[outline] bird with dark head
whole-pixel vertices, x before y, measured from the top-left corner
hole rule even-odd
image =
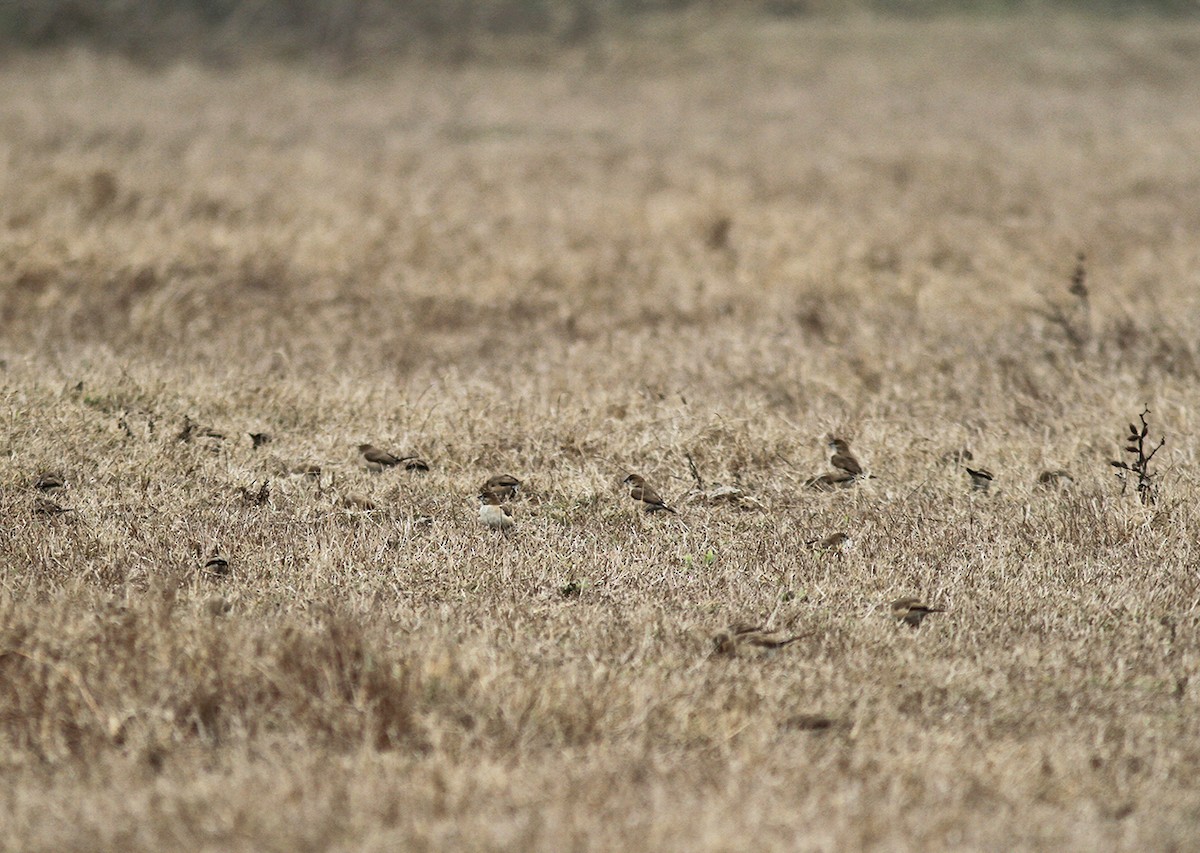
[[[35,488],[41,491],[51,491],[63,488],[65,484],[65,479],[63,475],[57,472],[43,472],[36,480],[34,484]]]
[[[227,557],[223,556],[220,552],[216,552],[205,562],[204,567],[205,571],[214,576],[228,576],[231,572],[230,564]]]
[[[929,614],[944,612],[943,608],[932,607],[922,602],[916,597],[902,597],[891,602],[889,606],[893,618],[914,628],[918,627]]]
[[[985,469],[973,469],[969,467],[964,467],[971,480],[972,489],[978,491],[987,492],[989,489],[994,479],[994,475],[989,471]]]
[[[830,461],[833,467],[854,477],[862,476],[863,472],[861,465],[854,455],[850,452],[849,441],[829,435],[827,439],[828,445],[833,451]]]
[[[510,474],[501,474],[490,477],[481,487],[481,494],[493,494],[500,497],[501,501],[515,499],[522,482]]]
[[[647,512],[665,511],[673,513],[678,512],[673,508],[668,506],[654,489],[647,484],[644,478],[637,474],[629,474],[622,483],[630,487],[630,497]]]

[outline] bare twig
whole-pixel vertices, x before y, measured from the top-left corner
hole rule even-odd
[[[692,475],[696,483],[698,491],[704,491],[705,487],[702,479],[691,455],[690,453],[685,453],[685,457],[688,463]]]

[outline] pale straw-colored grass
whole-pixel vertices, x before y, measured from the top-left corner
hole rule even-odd
[[[186,65],[151,71],[84,54],[8,58],[0,71],[0,313],[4,448],[0,466],[0,846],[6,849],[505,850],[1187,849],[1200,819],[1196,438],[1200,368],[1199,30],[1195,24],[1030,18],[913,23],[726,20],[662,25],[530,65],[386,66],[337,80],[299,67],[260,65],[224,73]],[[1160,503],[1145,509],[1112,476],[1126,425],[1146,403],[1168,443],[1158,458]],[[778,652],[709,659],[712,634],[734,621],[767,621],[801,638]],[[473,495],[486,476],[503,471],[527,483],[510,536],[481,528]],[[828,432],[846,436],[874,479],[828,494],[802,485],[827,469]],[[430,460],[429,474],[362,471],[354,448],[363,441]],[[640,471],[681,514],[639,517],[618,484]],[[947,608],[913,631],[893,623],[880,606],[904,594]],[[35,478],[61,470],[60,517],[33,514]],[[997,478],[985,496],[944,455],[965,447]],[[689,454],[706,486],[735,485],[755,501],[744,508],[695,495]],[[1077,250],[1088,253],[1088,313],[1067,292]],[[1081,345],[1037,312],[1049,298],[1073,314]],[[854,534],[846,554],[819,554],[804,543],[840,529]],[[1039,472],[1064,467],[1074,480],[1066,489],[1037,489]],[[178,440],[186,418],[226,435]],[[356,513],[339,499],[354,492],[380,508]],[[230,560],[227,577],[202,570],[216,551]],[[324,469],[319,481],[285,473],[310,462]]]

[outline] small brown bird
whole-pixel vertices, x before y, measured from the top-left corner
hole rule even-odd
[[[176,436],[177,441],[190,442],[197,438],[210,438],[219,441],[226,437],[223,433],[210,426],[201,424],[194,421],[189,416],[185,414],[183,427]]]
[[[930,607],[914,597],[903,597],[890,602],[890,608],[893,618],[915,628],[919,626],[924,618],[932,613],[944,612],[943,608]]]
[[[265,433],[247,433],[252,442],[252,448],[257,449],[261,446],[272,441],[272,435]]]
[[[358,449],[368,469],[377,473],[388,467],[401,466],[410,471],[429,471],[428,463],[416,456],[412,455],[400,457],[376,447],[368,443],[358,445]]]
[[[972,489],[984,492],[988,491],[995,476],[989,471],[985,469],[973,469],[967,466],[965,469],[971,479]]]
[[[783,728],[792,730],[817,732],[828,730],[837,724],[837,719],[818,714],[807,714],[803,713],[793,715],[784,720],[782,724]]]
[[[960,448],[962,449],[949,451],[942,455],[941,462],[957,465],[973,461],[973,453],[967,448]]]
[[[1060,469],[1042,471],[1039,475],[1037,481],[1037,485],[1041,488],[1069,487],[1074,484],[1074,479],[1067,470]]]
[[[808,479],[805,483],[806,486],[823,491],[831,491],[837,488],[845,488],[851,486],[855,480],[855,476],[844,471],[840,471],[835,473],[829,473]]]
[[[705,241],[709,248],[716,250],[721,250],[729,247],[729,238],[733,220],[727,215],[720,215],[711,221],[708,226]]]
[[[50,491],[63,488],[65,484],[65,479],[62,474],[55,472],[43,472],[37,479],[34,484],[35,488],[41,491]]]
[[[675,509],[667,505],[654,489],[645,483],[644,478],[636,474],[629,474],[622,483],[630,486],[630,497],[641,506],[648,513],[664,510],[673,513],[678,513]]]
[[[834,468],[847,473],[852,477],[857,477],[863,475],[863,470],[859,462],[850,451],[848,441],[829,435],[828,440],[828,445],[834,451],[830,460],[831,464]]]
[[[495,494],[503,500],[510,500],[515,497],[521,484],[519,480],[511,475],[502,474],[490,477],[481,487],[481,493],[488,493]]]
[[[506,531],[513,526],[514,521],[511,509],[501,505],[501,498],[494,493],[484,492],[479,495],[480,504],[479,517],[482,523],[490,528]]]
[[[53,516],[61,515],[75,510],[63,507],[55,502],[43,497],[39,497],[34,501],[33,508],[33,512],[38,515]]]
[[[264,479],[261,484],[256,490],[252,487],[240,486],[238,490],[242,498],[243,502],[249,505],[262,506],[266,505],[269,501],[271,492],[269,479]]]
[[[339,497],[338,502],[343,508],[352,512],[369,512],[374,510],[378,507],[373,501],[361,495],[354,493],[349,493]]]
[[[227,558],[218,553],[214,553],[204,564],[204,569],[211,574],[215,576],[226,576],[230,574],[230,566]]]
[[[778,632],[745,623],[737,623],[713,635],[713,655],[732,657],[737,656],[739,648],[752,647],[766,649],[776,649],[787,645],[799,639],[799,636],[783,637],[778,636]]]
[[[836,551],[840,552],[848,549],[852,542],[849,534],[842,532],[836,532],[818,540],[816,539],[807,541],[806,544],[820,551]]]

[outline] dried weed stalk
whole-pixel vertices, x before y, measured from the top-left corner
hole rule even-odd
[[[1139,498],[1144,505],[1153,505],[1157,499],[1158,487],[1155,481],[1156,474],[1150,471],[1150,464],[1154,456],[1165,444],[1165,436],[1160,437],[1158,444],[1147,450],[1147,437],[1149,430],[1147,416],[1151,413],[1147,406],[1139,416],[1140,426],[1129,424],[1129,433],[1124,451],[1134,457],[1132,463],[1116,460],[1109,463],[1119,470],[1118,476],[1121,480],[1123,495],[1128,484],[1128,474],[1134,474],[1137,478],[1137,491]]]
[[[1069,343],[1076,349],[1082,349],[1091,338],[1091,316],[1089,294],[1087,284],[1086,255],[1080,251],[1076,257],[1076,264],[1072,274],[1068,292],[1075,300],[1071,306],[1065,307],[1047,298],[1045,309],[1035,309],[1038,314],[1055,326],[1059,328]]]

